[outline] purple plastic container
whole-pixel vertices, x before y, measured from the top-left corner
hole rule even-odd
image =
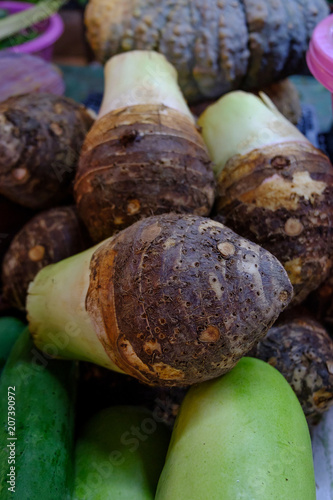
[[[54,42],[55,43],[64,31],[64,25],[62,19],[58,14],[54,14],[48,19],[37,25],[38,27],[42,25],[41,34],[36,38],[19,45],[8,48],[3,50],[12,52],[34,54],[49,62],[52,59]],[[0,1],[0,9],[4,9],[9,11],[12,14],[34,7],[36,5],[24,2],[8,1]]]
[[[307,54],[307,62],[309,69],[315,78],[332,93],[332,105],[333,103],[333,13],[318,24],[313,33]]]

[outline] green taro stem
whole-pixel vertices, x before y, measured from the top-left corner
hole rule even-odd
[[[260,149],[270,145],[292,142],[308,142],[301,132],[279,112],[268,96],[260,92],[260,97],[241,91],[235,91],[227,94],[205,110],[199,118],[198,123],[202,130],[202,134],[214,165],[215,174],[219,176],[228,160],[236,155],[245,155],[256,149]]]
[[[190,111],[179,87],[177,80],[178,76],[176,70],[167,60],[163,55],[153,51],[136,50],[112,57],[105,65],[105,87],[103,100],[99,114],[99,118],[112,111],[130,106],[141,105],[164,105],[170,108],[175,109],[184,114],[194,123],[194,119]]]

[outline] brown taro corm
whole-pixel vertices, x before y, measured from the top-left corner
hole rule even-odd
[[[219,376],[228,371],[262,338],[291,300],[293,290],[285,270],[275,257],[259,246],[239,236],[225,226],[206,218],[190,215],[163,214],[141,220],[95,247],[73,257],[41,270],[29,288],[27,306],[30,330],[38,347],[49,349],[55,341],[50,332],[50,324],[59,332],[68,324],[79,325],[80,335],[65,336],[67,341],[55,346],[58,357],[82,359],[129,374],[150,385],[185,386]]]
[[[278,258],[285,268],[294,289],[293,305],[299,304],[327,278],[333,263],[332,229],[333,225],[333,169],[329,159],[322,151],[314,147],[306,137],[279,112],[265,93],[258,96],[237,90],[226,95],[204,111],[198,121],[215,167],[217,179],[217,196],[212,216],[246,238],[262,246]]]
[[[3,295],[13,307],[24,310],[27,293],[28,285],[42,268],[48,265],[59,261],[84,250],[90,245],[90,240],[84,225],[78,218],[75,207],[70,206],[51,209],[40,213],[27,222],[14,238],[5,255],[2,266]]]
[[[266,336],[257,345],[250,354],[269,363],[282,373],[294,390],[309,421],[314,422],[333,404],[333,341],[323,326],[316,321],[307,317],[296,317],[277,324],[268,331]]]
[[[66,97],[42,93],[33,93],[25,95],[12,97],[0,103],[0,193],[11,200],[24,206],[34,209],[41,209],[57,205],[69,196],[72,188],[71,184],[75,175],[80,150],[84,139],[93,122],[92,118],[83,106]]]
[[[84,220],[93,240],[98,242],[127,227],[138,220],[148,216],[171,212],[180,213],[193,213],[199,215],[209,215],[214,201],[215,191],[215,180],[207,150],[199,133],[194,124],[185,114],[161,104],[143,104],[116,110],[108,113],[97,121],[86,138],[82,151],[74,188],[76,200],[80,216]]]
[[[212,220],[193,216],[178,216],[171,214],[142,220],[119,234],[115,239],[97,249],[91,261],[91,279],[86,301],[88,312],[99,326],[103,317],[103,330],[98,333],[120,369],[148,383],[164,385],[188,385],[220,375],[230,370],[245,353],[262,337],[291,299],[292,287],[283,268],[272,255],[260,247],[240,237],[229,229]]]
[[[218,194],[215,210],[216,218],[247,238],[263,246],[283,263],[293,285],[295,294],[293,304],[301,303],[311,291],[317,289],[328,274],[332,265],[333,181],[333,168],[327,156],[307,142],[299,143],[292,142],[263,147],[243,156],[238,155],[228,161],[218,180]]]
[[[164,213],[185,213],[206,216],[210,214],[215,198],[215,179],[208,152],[187,104],[179,88],[175,69],[163,56],[154,51],[137,50],[111,57],[104,67],[105,79],[103,100],[97,120],[87,136],[82,149],[74,190],[78,210],[94,241],[99,242],[143,218]]]

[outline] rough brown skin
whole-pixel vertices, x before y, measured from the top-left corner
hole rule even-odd
[[[103,62],[117,53],[135,49],[154,50],[161,52],[175,67],[179,75],[179,82],[186,98],[190,102],[219,97],[225,93],[239,88],[246,89],[256,89],[297,72],[304,63],[304,57],[313,29],[329,12],[326,0],[180,0],[173,2],[166,0],[90,0],[86,10],[85,18],[88,40],[98,60]]]
[[[291,299],[292,287],[282,266],[269,252],[237,235],[225,226],[206,218],[187,215],[166,214],[143,220],[131,226],[103,244],[95,251],[90,264],[91,273],[86,302],[86,308],[94,323],[96,332],[111,360],[123,371],[150,385],[185,386],[216,377],[230,370],[264,335]]]
[[[311,291],[316,289],[326,278],[332,265],[333,242],[332,237],[333,213],[333,170],[328,158],[321,152],[309,144],[303,143],[286,143],[255,150],[244,156],[236,155],[228,161],[218,180],[218,194],[214,218],[224,223],[238,233],[264,247],[279,259],[287,271],[295,292],[293,304],[301,303]]]
[[[198,131],[189,118],[175,110],[161,105],[137,105],[111,112],[99,119],[92,128],[85,141],[82,151],[74,189],[78,210],[88,229],[93,240],[99,242],[140,219],[153,215],[171,212],[182,213],[192,213],[205,216],[210,213],[215,198],[215,180],[206,148]]]
[[[11,97],[0,104],[0,193],[13,201],[30,208],[40,209],[56,205],[67,197],[71,190],[71,184],[74,177],[80,150],[85,136],[94,121],[84,107],[67,98],[50,94],[32,93],[27,95]]]
[[[292,387],[296,394],[309,421],[313,422],[333,404],[333,341],[323,326],[316,321],[306,318],[299,317],[282,324],[278,324],[269,330],[265,338],[260,341],[251,353],[251,355],[269,363],[281,372]]]
[[[3,260],[2,271],[3,291],[5,299],[14,307],[24,311],[28,286],[40,269],[49,264],[54,263],[84,250],[90,246],[90,241],[83,224],[78,218],[75,207],[58,207],[41,213],[32,218],[18,233],[13,240]]]

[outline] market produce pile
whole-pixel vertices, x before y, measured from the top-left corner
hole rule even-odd
[[[290,82],[279,80],[300,69],[314,26],[328,13],[325,1],[177,2],[160,2],[91,0],[86,11],[87,36],[99,58],[105,62],[105,90],[98,116],[62,94],[55,66],[34,62],[34,56],[2,55],[14,84],[12,96],[8,83],[0,96],[0,201],[3,213],[0,232],[5,236],[1,250],[2,290],[0,328],[0,498],[54,499],[218,500],[315,500],[316,490],[309,428],[333,405],[333,344],[330,319],[333,308],[333,169],[328,157],[311,143],[260,89],[273,82],[278,105],[288,116],[297,117],[299,103],[292,104]],[[13,70],[17,60],[42,72],[40,88],[29,76],[26,94],[20,74]],[[199,100],[196,117],[188,105]]]

